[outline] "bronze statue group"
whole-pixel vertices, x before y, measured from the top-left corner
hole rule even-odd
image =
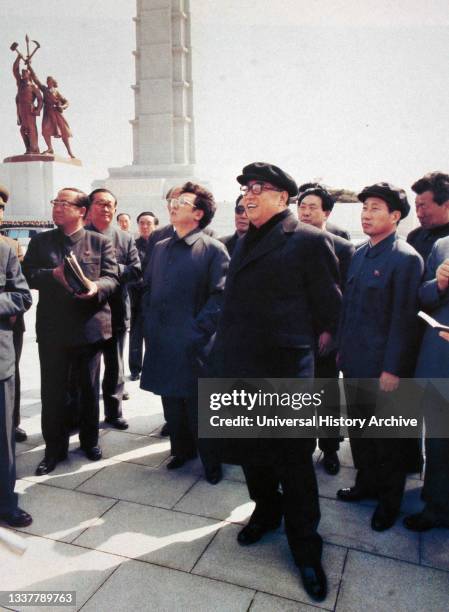
[[[45,85],[39,80],[31,65],[31,59],[40,46],[35,40],[35,49],[30,53],[28,36],[26,37],[27,51],[26,57],[19,52],[17,43],[11,44],[11,50],[16,52],[17,56],[13,64],[13,74],[16,80],[17,86],[16,104],[17,110],[17,123],[20,127],[21,136],[25,145],[25,155],[40,155],[38,140],[37,120],[43,107],[43,114],[41,130],[47,148],[42,155],[54,155],[52,138],[61,138],[70,157],[75,157],[71,149],[69,140],[72,135],[68,124],[63,113],[68,107],[69,103],[58,91],[58,83],[52,76],[48,76]],[[21,61],[25,66],[20,69]]]

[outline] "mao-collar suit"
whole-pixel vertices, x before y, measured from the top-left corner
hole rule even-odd
[[[125,383],[123,355],[126,331],[129,326],[130,314],[130,302],[126,283],[136,280],[141,277],[141,265],[137,249],[132,234],[111,226],[101,232],[91,223],[86,228],[93,232],[98,232],[111,240],[118,266],[119,285],[109,297],[109,304],[111,309],[112,325],[112,337],[105,342],[103,347],[104,371],[102,387],[105,417],[109,419],[115,419],[122,416],[122,401]]]
[[[368,417],[372,415],[379,396],[379,378],[384,371],[400,378],[413,376],[419,341],[418,293],[423,271],[423,261],[418,253],[394,232],[372,247],[368,242],[359,247],[352,258],[345,290],[339,338],[340,365],[345,377],[355,381],[346,383],[346,392],[348,404],[348,415]],[[416,443],[413,439],[384,439],[350,437],[352,454],[357,471],[356,484],[365,494],[378,496],[380,502],[392,515],[399,511],[409,461],[415,462]],[[357,379],[372,379],[369,383],[358,384]]]
[[[99,370],[101,344],[111,336],[111,315],[108,298],[118,287],[117,265],[111,241],[102,235],[82,229],[67,237],[60,228],[36,235],[30,242],[23,264],[24,272],[31,288],[37,289],[39,293],[36,317],[36,328],[41,370],[42,430],[46,446],[46,455],[54,457],[63,456],[67,453],[69,434],[69,422],[66,404],[66,398],[70,365],[74,362],[80,363],[80,385],[83,393],[80,438],[81,445],[86,448],[95,446],[98,441],[98,391],[96,380]],[[53,276],[53,269],[60,265],[71,250],[75,254],[85,275],[98,285],[98,294],[90,300],[80,300],[72,296]]]

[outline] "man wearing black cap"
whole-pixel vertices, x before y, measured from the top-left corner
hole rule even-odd
[[[239,195],[235,203],[234,215],[235,231],[233,235],[224,236],[219,239],[226,247],[230,256],[232,256],[234,250],[237,243],[238,239],[245,235],[249,227],[249,220],[245,208],[241,201],[244,195]]]
[[[417,314],[418,308],[417,297],[423,271],[423,261],[419,254],[396,234],[399,220],[406,217],[410,209],[405,192],[387,183],[378,183],[364,188],[358,197],[363,203],[361,218],[363,230],[370,240],[357,249],[351,261],[344,296],[339,336],[339,363],[346,379],[372,379],[362,387],[353,381],[346,386],[349,416],[371,416],[379,392],[391,393],[397,390],[401,377],[413,377],[419,339]],[[406,476],[406,457],[407,440],[354,438],[350,437],[351,449],[357,472],[355,486],[338,490],[337,496],[341,501],[351,502],[375,496],[379,501],[371,521],[372,528],[377,531],[384,531],[393,525],[399,512]]]
[[[302,190],[297,200],[298,210],[298,217],[301,222],[311,225],[323,231],[327,231],[339,263],[340,285],[343,292],[346,281],[348,269],[355,248],[350,241],[327,230],[327,220],[334,207],[334,199],[324,187],[317,183],[309,183],[310,187]],[[338,382],[339,373],[336,361],[335,339],[325,333],[320,336],[316,358],[315,373],[317,378],[330,380],[327,384],[321,414],[328,414],[338,418],[340,414],[340,394]],[[340,464],[337,453],[340,444],[338,428],[329,427],[324,430],[327,437],[319,437],[319,447],[323,454],[322,463],[325,470],[329,475],[335,475],[339,472]]]
[[[314,228],[301,224],[288,209],[289,198],[297,195],[297,185],[289,175],[278,167],[270,164],[258,162],[246,166],[237,180],[242,185],[243,203],[250,222],[248,233],[236,244],[226,282],[225,301],[214,348],[212,371],[222,378],[252,378],[274,377],[313,378],[314,362],[313,348],[317,335],[324,331],[335,333],[341,296],[338,286],[338,274],[336,258],[325,234]],[[321,563],[322,541],[317,531],[320,515],[317,486],[312,460],[316,439],[238,439],[224,441],[223,456],[228,462],[242,464],[250,496],[257,504],[248,524],[239,532],[238,540],[241,545],[255,544],[268,531],[276,529],[284,516],[288,541],[307,593],[315,600],[324,600],[327,590],[326,579]]]

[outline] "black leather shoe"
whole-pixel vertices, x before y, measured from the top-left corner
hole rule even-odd
[[[20,427],[16,427],[15,430],[15,441],[18,442],[25,442],[27,439],[27,435],[25,431],[21,428]]]
[[[302,565],[298,566],[304,588],[308,595],[315,601],[322,601],[326,598],[327,592],[327,579],[321,564],[311,566],[304,566]]]
[[[255,543],[261,539],[264,535],[270,531],[276,530],[280,526],[280,521],[275,524],[263,524],[253,521],[255,522],[250,522],[238,533],[237,540],[241,545],[250,545]]]
[[[364,490],[356,486],[353,487],[338,489],[337,494],[337,498],[342,501],[349,502],[355,502],[371,497]]]
[[[5,522],[12,527],[25,527],[31,524],[33,520],[30,514],[18,507],[14,511],[0,515],[0,519]]]
[[[205,468],[205,476],[206,480],[209,484],[214,485],[218,484],[222,479],[223,477],[221,465],[219,463],[219,465],[209,468]]]
[[[128,429],[129,425],[127,421],[122,417],[118,417],[116,418],[105,418],[105,422],[112,426],[113,427],[120,430],[124,430]]]
[[[97,461],[101,459],[102,457],[102,451],[100,447],[98,446],[92,446],[94,447],[82,448],[82,449],[88,459],[92,461]]]
[[[61,452],[59,456],[55,456],[49,455],[45,456],[41,462],[37,466],[35,473],[38,476],[47,474],[53,471],[58,463],[66,459],[67,457],[67,451]]]
[[[337,452],[325,452],[322,461],[324,469],[328,475],[335,475],[339,472],[340,468],[340,464]]]
[[[124,391],[122,396],[122,400],[125,401],[129,400],[130,396],[128,391]]]
[[[427,531],[434,528],[443,527],[449,527],[449,521],[446,523],[440,520],[435,518],[429,514],[424,511],[419,513],[418,513],[405,517],[403,521],[404,526],[408,529],[417,532],[422,532]]]
[[[136,381],[140,379],[140,374],[136,372],[137,373],[131,373],[130,378],[131,381]]]
[[[397,512],[393,512],[389,511],[379,504],[376,508],[373,514],[371,522],[371,526],[373,530],[380,532],[385,531],[392,527],[396,521],[398,515]]]
[[[169,430],[168,423],[165,422],[160,431],[160,436],[163,437],[168,437],[169,435]]]

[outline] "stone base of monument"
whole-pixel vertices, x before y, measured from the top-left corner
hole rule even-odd
[[[169,222],[165,194],[171,187],[183,185],[187,181],[199,183],[211,190],[211,185],[189,173],[193,171],[193,166],[183,166],[161,165],[155,169],[151,167],[134,165],[120,168],[109,168],[109,177],[93,182],[92,189],[104,187],[112,191],[117,198],[119,212],[126,212],[131,216],[134,225],[138,213],[145,211],[152,211],[159,219],[161,226]]]
[[[90,182],[80,160],[60,157],[53,155],[33,154],[8,157],[0,166],[0,182],[8,188],[10,196],[5,212],[5,220],[11,219],[20,220],[51,220],[52,214],[50,200],[54,198],[58,190],[64,187],[75,187],[90,192]]]
[[[82,166],[81,160],[74,158],[64,158],[54,154],[46,154],[40,153],[38,154],[26,154],[8,157],[4,159],[4,163],[34,162],[55,162],[67,164],[77,166]]]

